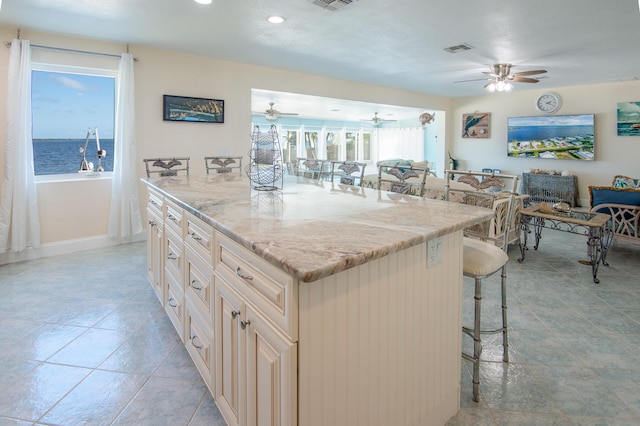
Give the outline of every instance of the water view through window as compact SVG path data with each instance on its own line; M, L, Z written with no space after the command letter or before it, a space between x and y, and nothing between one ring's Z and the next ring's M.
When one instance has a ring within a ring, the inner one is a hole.
M98 149L95 131L97 127L100 149L106 150L106 156L100 160L104 171L113 171L113 161L114 147L113 140L114 128L115 78L111 76L86 74L33 69L32 74L32 128L34 167L35 175L44 175L78 173L84 158L96 171L98 167ZM87 141L87 131L91 130Z

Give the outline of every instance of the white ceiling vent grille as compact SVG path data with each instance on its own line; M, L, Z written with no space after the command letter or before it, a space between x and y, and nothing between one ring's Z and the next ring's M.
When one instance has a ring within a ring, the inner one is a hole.
M473 49L470 45L466 44L459 44L461 45L457 45L446 48L444 50L450 53L456 53Z
M313 0L313 4L317 5L328 10L335 11L343 8L358 0Z

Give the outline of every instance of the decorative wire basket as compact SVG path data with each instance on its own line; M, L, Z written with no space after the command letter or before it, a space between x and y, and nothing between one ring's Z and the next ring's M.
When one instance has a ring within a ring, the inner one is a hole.
M282 157L277 130L275 125L271 125L269 132L261 132L259 126L256 125L251 135L252 145L249 154L249 163L245 170L247 175L252 183L252 187L257 190L268 191L282 189L283 185L283 168Z

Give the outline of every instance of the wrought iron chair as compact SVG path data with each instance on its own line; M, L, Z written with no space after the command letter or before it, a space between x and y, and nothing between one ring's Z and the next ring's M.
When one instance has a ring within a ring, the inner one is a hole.
M378 190L385 189L394 192L405 194L420 196L424 196L426 178L430 170L426 167L396 165L389 165L382 163L378 163Z
M153 173L162 177L169 176L177 176L182 171L187 177L189 174L189 157L172 157L170 158L147 158L142 160L145 164L147 177L152 177Z
M320 180L324 178L327 172L327 160L313 159L301 158L297 158L297 162L295 172L296 176L307 178L307 179Z
M233 169L238 169L239 174L242 174L242 156L204 156L206 171L209 175L211 171L215 171L215 173L228 173L233 171Z
M503 361L509 363L507 309L507 263L509 259L507 251L510 242L519 241L519 225L516 221L519 210L517 206L518 201L516 192L519 176L513 175L453 170L446 170L445 200L449 200L452 191L464 192L463 203L489 208L496 211L495 225L482 224L465 230L463 256L463 275L474 279L475 286L474 299L474 320L473 327L462 327L463 333L473 338L473 354L462 352L462 357L473 363L473 400L479 402L479 378L480 358L482 350L481 335L502 333L503 341ZM481 329L482 281L498 272L501 271L501 290L502 326L496 329ZM453 174L461 181L473 186L474 190L451 189L450 182ZM485 189L500 187L504 192L489 192ZM516 228L517 237L510 231L512 227ZM499 229L490 229L491 225ZM499 203L496 210L495 203Z
M339 178L339 183L354 186L362 186L362 181L365 171L366 163L351 161L331 161L330 181L334 183L336 178Z

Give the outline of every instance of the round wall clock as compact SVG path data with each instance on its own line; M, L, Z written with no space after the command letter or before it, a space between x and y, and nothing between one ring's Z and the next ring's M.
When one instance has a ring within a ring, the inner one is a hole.
M536 100L535 105L537 110L541 112L551 114L556 112L560 109L562 102L561 98L559 94L554 92L548 92L539 96Z

